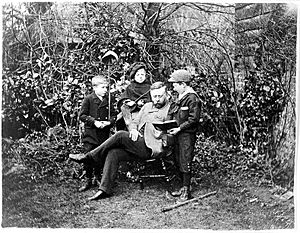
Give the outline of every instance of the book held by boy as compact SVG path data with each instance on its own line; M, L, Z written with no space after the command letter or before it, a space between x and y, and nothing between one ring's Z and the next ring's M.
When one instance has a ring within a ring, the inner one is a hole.
M168 121L160 122L154 122L152 123L157 130L166 131L173 128L177 128L178 126L177 122L175 121L177 120L166 120Z

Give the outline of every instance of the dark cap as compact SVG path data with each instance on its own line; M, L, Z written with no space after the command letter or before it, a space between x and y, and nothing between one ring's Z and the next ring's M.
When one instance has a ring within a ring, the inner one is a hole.
M191 80L191 74L186 70L180 69L175 71L170 75L170 79L168 79L168 82L190 82Z

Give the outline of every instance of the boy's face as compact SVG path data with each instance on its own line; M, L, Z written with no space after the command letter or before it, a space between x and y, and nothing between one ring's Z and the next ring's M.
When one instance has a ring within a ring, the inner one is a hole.
M92 82L92 86L94 91L96 94L97 95L102 97L105 96L106 92L107 94L108 88L108 83L106 82Z
M141 68L143 69L139 69L135 74L134 79L137 83L143 83L146 79L146 73L145 69Z
M174 82L173 84L172 82L173 90L180 94L184 92L185 91L185 87L186 87L185 83L180 83Z

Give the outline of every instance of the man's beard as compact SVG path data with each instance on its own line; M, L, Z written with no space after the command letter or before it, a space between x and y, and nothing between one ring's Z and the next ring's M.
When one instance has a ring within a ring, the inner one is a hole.
M154 103L154 106L157 108L163 108L161 107L165 106L166 102L165 101L161 103Z

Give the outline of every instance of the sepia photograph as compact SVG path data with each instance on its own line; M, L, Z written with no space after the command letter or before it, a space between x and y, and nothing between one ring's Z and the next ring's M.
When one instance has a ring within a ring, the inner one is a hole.
M299 137L297 114L299 110L297 90L299 86L299 22L300 4L294 1L228 1L154 2L70 1L3 1L1 5L2 22L1 137L2 184L1 231L49 229L72 230L84 229L108 231L133 230L226 231L274 231L295 232L300 229L296 220L299 216L299 161L297 157Z

